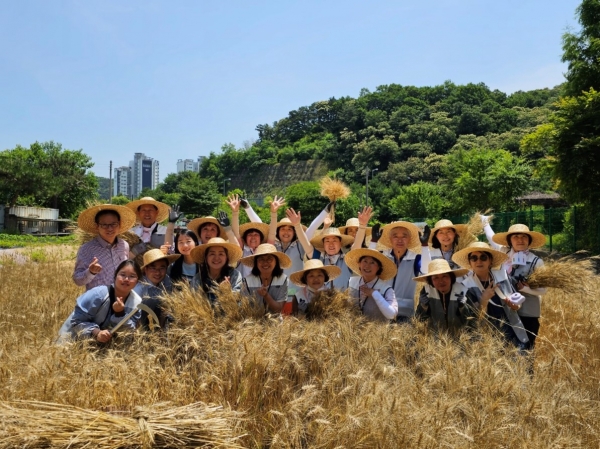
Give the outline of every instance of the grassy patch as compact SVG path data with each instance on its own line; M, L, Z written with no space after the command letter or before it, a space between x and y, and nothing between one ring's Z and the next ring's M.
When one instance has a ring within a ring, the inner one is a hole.
M25 247L45 245L72 244L76 241L76 237L74 235L64 236L42 236L38 237L30 235L20 235L0 233L0 248L6 248Z

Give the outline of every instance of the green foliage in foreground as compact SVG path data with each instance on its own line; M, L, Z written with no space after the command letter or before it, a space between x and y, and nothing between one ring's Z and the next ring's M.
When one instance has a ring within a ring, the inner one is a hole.
M28 246L52 245L61 244L73 244L76 240L76 235L62 236L42 236L38 237L30 235L19 235L0 233L0 248L8 248Z

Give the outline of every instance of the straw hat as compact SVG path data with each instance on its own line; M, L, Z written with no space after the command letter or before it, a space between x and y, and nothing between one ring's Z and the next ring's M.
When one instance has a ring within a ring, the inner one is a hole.
M521 224L516 224L511 226L507 232L497 233L491 239L496 243L505 246L511 246L508 240L508 236L511 234L528 234L531 238L531 242L529 246L531 248L538 248L542 247L546 244L546 240L545 236L541 233L534 231L529 230L528 226Z
M168 264L169 265L179 258L182 254L166 255L159 249L152 249L144 253L143 258L143 264L140 269L144 269L147 266L159 260L167 260Z
M249 267L254 267L254 258L258 257L258 256L270 254L278 258L281 268L287 268L291 267L292 263L291 259L285 254L281 252L277 251L276 247L271 244L266 243L258 246L255 251L254 254L240 259L241 263Z
M266 243L267 241L269 230L269 225L264 223L258 222L251 222L241 225L239 228L240 237L243 239L245 232L250 229L255 229L261 232L263 236L261 243Z
M332 265L324 266L322 261L318 259L310 259L304 262L303 270L292 273L289 277L290 281L295 284L302 287L306 285L302 280L303 275L308 272L314 270L322 270L326 272L329 277L329 280L332 280L336 278L341 274L341 268Z
M202 244L193 248L190 253L193 259L197 263L204 263L206 251L211 247L224 247L227 251L230 266L235 267L243 254L242 250L238 244L231 243L220 237L213 237L206 244Z
M78 227L84 231L91 234L98 234L98 227L95 221L96 215L101 211L110 210L118 213L120 217L120 228L118 232L121 233L126 232L134 226L136 221L136 215L131 210L124 206L109 204L103 204L90 207L79 214L78 221Z
M410 241L407 246L410 249L419 249L420 251L421 243L419 237L419 228L412 223L404 221L397 221L386 225L382 229L382 233L381 237L378 242L385 247L389 248L393 248L390 236L391 232L394 228L401 227L405 228L409 231L410 235Z
M283 226L289 226L293 228L294 226L289 218L285 217L284 216L277 224L277 229L278 229ZM304 231L306 231L307 227L303 225L301 225Z
M382 265L382 272L379 276L380 279L385 280L393 278L397 272L396 264L383 254L376 250L367 248L362 248L356 249L350 251L346 254L344 259L348 267L357 274L360 275L359 264L360 258L366 256L371 257L379 261Z
M351 218L346 221L346 225L338 228L341 234L346 234L346 230L350 227L360 227L360 224L358 218ZM372 231L372 227L366 227L366 231L365 235L367 236L371 235Z
M469 255L474 252L486 252L492 254L492 267L496 268L502 265L508 259L508 255L500 251L492 249L486 242L473 242L463 249L453 254L452 260L463 268L471 269L469 259Z
M166 204L158 201L151 197L143 197L141 199L129 202L129 203L125 205L137 215L139 207L147 204L155 206L158 210L158 214L156 220L157 223L160 223L164 221L168 218L169 214L170 207Z
M424 275L417 277L412 279L419 282L426 282L427 278L435 275L447 273L454 273L458 277L463 276L469 272L469 269L460 269L452 270L448 262L444 259L434 259L429 263L428 268L428 273Z
M339 229L335 227L331 227L321 231L321 232L310 240L311 245L319 251L322 252L324 251L324 245L323 241L325 237L332 236L339 237L341 240L341 246L344 247L349 245L354 242L354 238L345 234L341 234Z
M199 238L199 230L202 225L206 223L210 223L214 224L218 227L219 231L219 236L222 237L226 235L226 231L220 224L216 218L211 216L205 216L207 217L196 218L190 221L187 225L187 229L193 231Z
M451 220L443 219L435 223L434 229L431 229L431 233L429 239L430 246L433 238L438 231L443 228L453 228L460 237L467 231L467 225L463 224L453 224Z

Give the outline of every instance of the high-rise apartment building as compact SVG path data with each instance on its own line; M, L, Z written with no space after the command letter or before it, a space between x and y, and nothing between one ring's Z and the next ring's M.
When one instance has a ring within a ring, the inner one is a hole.
M130 198L131 194L129 188L130 184L129 175L130 170L128 166L123 166L114 169L113 184L113 196L123 195Z
M159 161L146 156L142 153L134 153L134 160L129 162L130 174L129 184L131 194L134 198L139 196L141 192L144 188L154 189L158 186L159 180Z
M203 162L206 157L204 156L199 156L197 162L192 159L183 159L185 160L179 159L177 162L177 174L185 171L190 171L199 172Z

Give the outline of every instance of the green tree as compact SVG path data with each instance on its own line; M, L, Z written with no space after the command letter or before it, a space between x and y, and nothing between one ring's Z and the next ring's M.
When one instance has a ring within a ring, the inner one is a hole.
M444 194L444 189L440 186L422 181L410 185L401 187L400 192L397 196L389 201L389 206L395 216L394 220L405 219L422 219L427 218L434 219L442 217L447 207L447 201Z
M212 215L216 207L219 205L221 198L217 184L210 180L201 178L197 173L191 172L193 175L183 180L179 187L179 191L180 195L179 204L181 211L187 215L196 217L201 216Z

